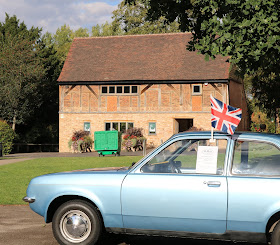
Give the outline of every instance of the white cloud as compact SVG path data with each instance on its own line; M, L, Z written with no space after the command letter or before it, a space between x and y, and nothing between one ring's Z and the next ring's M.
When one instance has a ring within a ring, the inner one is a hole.
M60 27L65 24L69 25L73 29L77 29L80 27L86 27L90 29L93 26L97 24L101 24L107 21L111 22L112 11L116 9L121 0L106 0L101 2L100 0L9 0L11 1L4 0L0 0L0 22L5 21L5 12L11 16L16 15L19 20L25 22L30 29L31 26L38 27L43 27L43 33L47 31L53 33Z

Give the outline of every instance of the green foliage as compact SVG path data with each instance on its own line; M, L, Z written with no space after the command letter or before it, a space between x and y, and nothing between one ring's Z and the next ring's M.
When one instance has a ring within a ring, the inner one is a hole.
M1 121L0 119L0 141L2 144L3 149L3 154L9 154L11 152L13 144L13 141L15 137L15 134L11 127L4 121Z
M280 31L280 8L278 0L266 0L244 1L239 0L235 1L229 0L224 1L212 0L196 0L193 6L193 11L191 16L195 21L192 30L194 34L192 42L190 44L190 49L196 49L213 58L217 55L231 56L229 59L232 64L237 64L242 74L251 74L261 69L265 70L274 66L279 66L280 42L279 29Z
M261 68L265 69L274 65L279 64L280 40L279 32L280 28L280 7L279 0L256 0L252 1L232 0L227 0L223 1L217 0L193 0L195 1L185 0L180 1L174 0L149 0L148 3L150 7L148 14L151 19L158 19L159 16L164 16L169 22L178 19L180 25L180 29L184 31L190 29L193 34L193 38L189 46L189 50L198 50L207 57L215 58L218 55L230 56L229 59L232 64L237 64L242 74L250 74ZM129 2L134 2L137 0L126 0Z
M255 108L254 112L252 113L251 120L251 126L250 130L254 132L260 132L275 133L275 124L274 120L271 120L271 118L267 116L268 115L260 110L261 109ZM261 125L265 125L265 129L263 129L262 130Z
M92 27L92 37L104 36L108 36L123 35L124 33L118 25L114 24L114 25L111 23L105 22L105 24L100 24L102 25L97 24L97 25Z
M229 56L229 62L236 65L238 74L242 76L247 74L253 77L250 94L256 97L256 103L263 108L269 116L277 117L280 99L279 87L280 67L280 4L279 0L255 0L251 1L235 0L196 0L192 1L188 0L176 1L178 0L149 0L149 7L148 16L152 19L156 19L160 16L164 16L167 20L173 21L177 18L180 24L180 29L184 31L190 29L193 34L193 37L187 48L192 51L196 50L205 56L205 59L214 58L218 55ZM129 2L136 2L136 0L126 0Z
M20 23L15 16L10 18L7 14L5 22L0 24L0 116L4 119L13 124L13 129L15 129L15 125L24 122L33 115L34 109L40 106L41 99L37 89L38 87L38 82L42 79L45 74L45 70L42 64L42 60L39 55L40 49L37 40L40 35L40 29L32 27L29 31L24 23Z
M271 71L259 69L255 74L252 79L252 90L253 92L256 105L260 107L260 108L264 108L264 110L268 116L274 118L278 117L278 110L280 103L280 88L279 84L280 74L278 70L277 73Z
M124 0L118 5L118 9L113 12L113 22L112 24L114 29L120 28L125 34L147 34L158 33L179 32L179 25L177 21L168 22L166 18L162 16L157 16L157 18L153 20L148 20L149 0L136 0L132 3L128 3Z

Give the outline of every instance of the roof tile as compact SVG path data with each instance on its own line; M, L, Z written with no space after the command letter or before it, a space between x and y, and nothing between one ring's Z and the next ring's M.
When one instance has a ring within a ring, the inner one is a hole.
M197 53L186 50L186 46L191 38L191 33L174 33L172 34L162 34L115 36L107 37L79 38L75 38L70 49L58 81L61 82L80 82L84 81L88 82L113 81L143 81L147 80L152 81L154 80L159 81L206 80L229 79L229 63L226 62L227 57L217 57L215 60L205 61L204 56Z

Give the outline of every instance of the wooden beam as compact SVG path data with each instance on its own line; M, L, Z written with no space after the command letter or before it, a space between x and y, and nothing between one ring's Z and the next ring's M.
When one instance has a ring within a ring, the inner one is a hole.
M86 85L86 86L93 95L94 93L94 95L98 100L98 96L94 91L89 85Z
M64 96L65 96L72 90L76 87L76 85L72 85L65 93Z
M142 90L140 94L142 95L144 93L154 84L150 84L148 85Z

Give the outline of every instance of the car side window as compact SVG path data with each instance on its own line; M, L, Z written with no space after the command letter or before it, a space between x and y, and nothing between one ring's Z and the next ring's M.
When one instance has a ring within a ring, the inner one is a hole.
M215 174L219 175L223 174L224 168L225 157L227 144L227 140L216 140L215 143L210 143L209 139L192 139L190 140L180 140L173 143L168 146L154 157L141 168L141 172L148 173L171 173L194 174Z
M239 141L241 140L235 142L234 156L233 160L232 169L232 175L242 175L265 176L269 176L280 175L280 163L279 161L280 157L280 153L279 149L275 145L268 143L264 142L252 141Z

